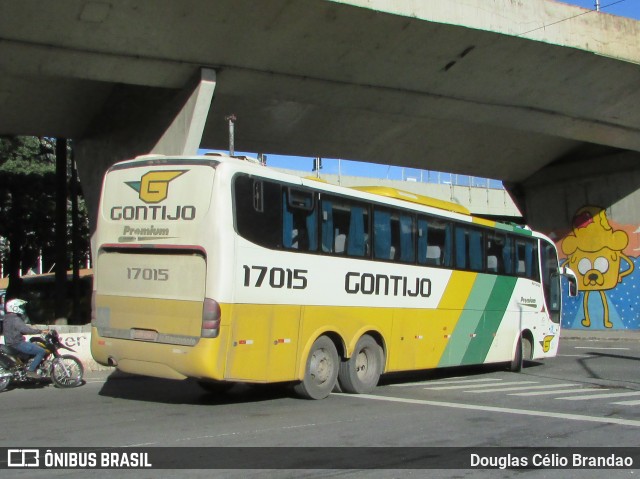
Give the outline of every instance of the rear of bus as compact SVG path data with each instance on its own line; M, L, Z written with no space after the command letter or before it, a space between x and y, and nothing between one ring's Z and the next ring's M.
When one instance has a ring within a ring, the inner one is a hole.
M211 218L215 195L214 184L217 161L203 158L183 159L164 157L146 157L116 164L105 174L97 226L91 350L94 358L99 364L115 366L124 372L167 378L203 377L222 378L223 361L211 360L218 357L220 340L220 312L218 304L207 296L208 264L217 261L215 254L218 237Z

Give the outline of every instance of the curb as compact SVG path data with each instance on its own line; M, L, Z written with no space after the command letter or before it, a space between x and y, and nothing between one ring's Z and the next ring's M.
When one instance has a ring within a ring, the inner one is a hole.
M640 330L568 330L562 329L560 335L562 339L597 340L622 341L640 341Z

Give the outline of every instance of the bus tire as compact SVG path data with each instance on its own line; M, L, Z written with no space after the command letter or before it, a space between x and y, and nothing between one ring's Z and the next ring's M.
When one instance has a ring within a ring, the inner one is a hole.
M382 349L372 336L364 335L358 341L351 357L340 364L338 379L341 388L343 392L354 394L359 394L371 392L377 385L384 366L384 354Z
M326 336L320 336L313 344L306 361L304 377L302 381L294 386L294 392L301 397L307 399L322 399L328 396L332 392L337 380L339 365L339 359L336 347L331 339Z
M514 357L511 362L509 368L511 372L521 372L524 366L524 360L530 360L532 356L532 345L529 339L524 337L521 335L518 340Z

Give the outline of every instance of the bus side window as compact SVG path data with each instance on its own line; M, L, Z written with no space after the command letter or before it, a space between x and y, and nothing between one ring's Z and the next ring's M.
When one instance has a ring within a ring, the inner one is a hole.
M403 214L399 212L376 208L374 211L374 258L384 260L394 260L405 263L413 263L415 259L415 253L414 238L415 234L414 219L413 215L409 214Z
M506 253L509 253L508 243L509 237L504 233L500 232L486 231L486 243L485 247L486 255L486 272L494 274L504 274L507 272L507 268L506 264L511 260Z
M538 263L538 253L536 245L533 240L523 239L515 239L515 262L516 268L515 272L517 276L521 276L536 280L539 280Z
M347 251L348 256L354 256L363 257L368 248L366 247L368 226L365 223L365 207L355 205L351 207L348 238Z
M255 179L247 175L238 175L234 181L234 217L236 230L244 238L259 245L271 248L279 248L282 244L283 238L278 228L274 228L273 225L279 225L282 221L282 210L281 205L282 201L281 186L276 183Z
M332 253L334 250L334 239L333 216L333 207L331 201L323 200L321 204L322 222L321 239L322 237L322 251L326 253Z
M399 219L399 244L400 252L399 259L401 262L412 263L415 261L415 243L414 239L415 233L415 221L413 215L400 214Z
M317 215L315 207L314 195L311 191L298 190L291 188L283 190L282 213L283 219L282 226L283 244L284 248L305 251L317 251L318 246L317 233Z
M505 241L505 245L502 251L502 255L504 267L504 273L511 276L514 272L514 255L513 240L510 236L506 236Z
M369 256L369 211L366 205L353 202L334 197L324 197L321 202L321 211L322 217L321 224L322 252L359 257Z
M456 268L461 269L466 269L474 271L482 271L484 268L483 264L484 260L482 237L483 237L482 231L462 225L456 225L455 230L455 246Z
M452 227L451 223L433 218L420 217L418 220L418 226L417 230L418 238L418 264L429 266L441 266L450 267L452 255L452 237L451 233Z
M390 259L391 253L391 214L387 211L380 210L376 208L374 212L374 258L387 260Z

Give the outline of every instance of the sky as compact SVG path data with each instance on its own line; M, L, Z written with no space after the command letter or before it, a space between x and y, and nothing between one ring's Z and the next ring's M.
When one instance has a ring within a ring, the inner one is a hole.
M345 160L323 158L321 174L339 174L345 176L361 176L396 180L419 181L438 183L448 183L466 186L472 186L496 188L502 188L501 181L425 170L420 170L387 165L374 164ZM556 0L564 3L578 6L594 11L585 15L609 14L632 18L640 20L640 0ZM313 158L293 157L266 154L268 166L311 172L314 162ZM249 152L236 152L236 154L256 157L257 153ZM600 11L596 11L596 1L599 5Z
M636 19L640 19L640 0L600 0L599 3L601 12L621 16L628 17ZM572 4L589 9L595 9L596 0L562 0L562 3Z

